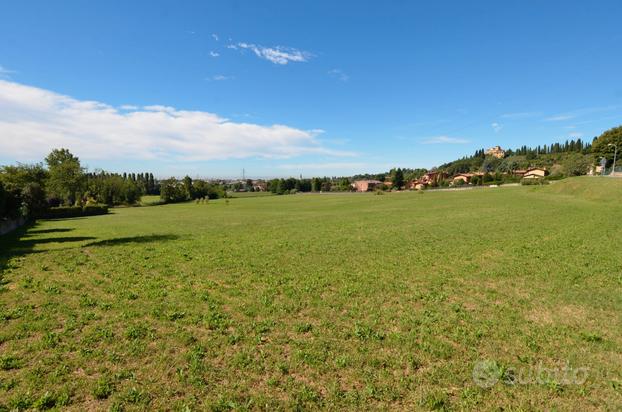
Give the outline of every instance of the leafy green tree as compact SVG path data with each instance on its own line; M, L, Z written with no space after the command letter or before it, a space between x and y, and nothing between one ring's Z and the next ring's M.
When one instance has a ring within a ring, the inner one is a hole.
M617 145L618 153L618 159L620 156L620 152L622 149L622 125L617 127L613 128L606 131L595 140L592 145L592 153L595 161L598 161L604 157L610 165L613 160L615 148L613 145Z
M187 199L189 200L194 199L193 182L191 178L187 175L183 178L182 182L186 198Z
M22 188L21 195L22 207L21 212L23 216L30 217L36 217L40 216L44 213L48 206L45 192L43 187L38 183L32 182L27 184Z
M167 203L171 203L183 201L187 199L186 195L186 191L183 185L179 183L175 178L171 178L162 181L161 184L160 196L163 201Z
M20 190L28 184L31 183L36 183L43 187L45 186L45 183L48 178L48 173L45 169L42 164L26 165L28 164L18 164L15 166L4 166L0 168L0 178L9 190L16 189Z
M41 164L29 165L19 164L15 166L5 166L0 169L0 182L3 186L3 210L0 217L15 217L19 216L34 217L47 208L47 199L44 188L48 174Z
M71 205L75 204L83 188L84 180L84 171L78 158L72 154L66 149L55 149L45 159L49 171L48 188L50 193L56 196L66 204Z
M5 189L3 184L1 180L0 183L0 219L5 217L8 216L7 202L9 194Z
M574 176L585 175L589 170L593 162L591 156L578 153L569 153L565 158L562 163L562 170L564 175L569 176Z
M404 186L404 176L403 172L401 168L397 168L393 177L392 184L393 182L393 187L399 190L400 189Z
M321 191L322 180L320 178L314 177L311 182L311 189L313 192L317 192Z

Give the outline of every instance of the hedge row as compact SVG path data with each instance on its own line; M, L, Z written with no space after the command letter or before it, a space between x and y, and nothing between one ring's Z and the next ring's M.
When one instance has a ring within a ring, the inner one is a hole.
M521 185L548 185L549 181L544 179L544 178L524 178L520 180Z
M108 213L108 206L106 205L96 204L98 205L88 205L83 207L77 206L70 206L54 207L47 210L41 217L46 219L80 217L85 216L102 215Z

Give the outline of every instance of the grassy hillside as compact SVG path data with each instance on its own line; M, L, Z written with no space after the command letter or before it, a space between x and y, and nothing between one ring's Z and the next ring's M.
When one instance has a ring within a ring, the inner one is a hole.
M154 409L193 410L325 408L342 409L510 409L613 410L622 406L622 201L618 180L581 178L542 187L512 187L450 192L276 196L114 210L112 215L41 222L18 235L0 240L2 279L0 314L0 405L7 408L64 405L71 409ZM531 372L587 367L586 382L569 386L562 376L544 372L539 382L526 383ZM596 191L617 197L615 202L600 202ZM505 380L485 389L473 380L474 367L479 384Z
M592 201L609 202L619 203L622 199L622 179L606 177L596 177L585 176L562 180L548 187L547 190L551 193L571 196L580 199Z

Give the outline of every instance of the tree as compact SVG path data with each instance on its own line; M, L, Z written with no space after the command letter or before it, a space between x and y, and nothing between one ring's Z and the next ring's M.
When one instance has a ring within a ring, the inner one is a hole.
M589 170L592 164L592 160L591 160L589 155L585 155L578 153L569 153L566 157L562 163L562 170L565 176L574 176L585 175Z
M0 183L3 185L2 194L3 199L0 200L3 204L1 208L0 217L15 217L20 216L33 217L42 213L47 207L46 195L44 188L48 174L41 164L29 165L19 164L15 166L5 166L0 169Z
M403 172L401 168L398 168L395 172L392 182L393 183L393 187L399 190L400 189L404 186L404 176Z
M190 200L194 198L194 194L192 180L189 176L186 175L182 181L186 199Z
M186 200L186 192L184 186L180 184L175 178L172 178L161 181L161 185L160 196L163 201L167 203L179 202L185 200Z
M77 157L72 154L66 149L55 149L45 158L49 172L48 187L50 194L55 195L65 203L72 206L76 201L83 187L84 179L84 172Z
M322 179L315 177L313 177L311 183L311 189L313 192L317 192L321 191L322 181Z
M595 161L599 161L603 157L607 159L608 163L612 162L614 155L615 147L610 145L617 145L618 155L619 156L622 149L622 125L617 127L613 128L606 131L595 140L592 145L592 153Z
M32 182L26 184L21 191L21 198L22 202L21 213L23 216L30 217L37 217L42 215L47 208L46 194L43 187L38 183Z
M5 217L8 216L7 202L9 194L4 188L2 181L0 181L0 219Z

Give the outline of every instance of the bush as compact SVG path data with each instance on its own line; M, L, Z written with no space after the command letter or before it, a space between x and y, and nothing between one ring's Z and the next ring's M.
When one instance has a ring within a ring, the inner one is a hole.
M534 178L526 179L524 178L520 180L521 185L545 185L549 184L549 181L544 179L545 178Z
M108 214L108 206L106 205L96 204L98 205L88 205L83 208L79 206L68 206L54 207L49 209L44 213L40 217L48 219L65 218L99 215Z
M93 205L88 205L83 208L83 215L87 216L107 214L109 209L107 205L101 204L95 204Z

